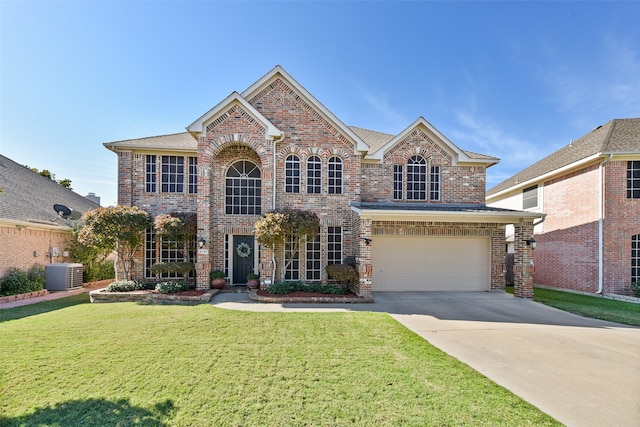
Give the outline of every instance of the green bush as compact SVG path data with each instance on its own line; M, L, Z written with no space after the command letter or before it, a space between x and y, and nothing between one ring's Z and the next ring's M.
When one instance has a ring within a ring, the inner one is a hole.
M640 297L640 282L633 282L631 285L631 287L636 297Z
M154 290L156 286L156 282L136 282L135 289L138 290Z
M103 280L111 279L115 278L115 272L114 265L113 261L100 261L94 263L90 265L84 265L83 274L83 278L84 282L91 282Z
M330 264L325 267L325 270L329 278L335 280L339 283L345 285L349 285L357 283L359 277L358 273L355 268L349 265L345 264Z
M150 269L153 274L160 275L164 274L173 273L180 274L184 276L195 269L193 263L187 262L160 262L152 265Z
M181 292L189 290L188 284L181 282L161 282L156 285L155 288L156 291L164 294Z
M37 264L35 264L26 272L16 267L11 267L6 271L4 276L0 280L0 296L7 296L39 291L44 289L45 279L45 272L43 267Z
M286 294L297 291L321 293L323 294L342 295L346 294L348 291L347 287L318 284L311 284L307 285L301 282L282 282L280 283L276 283L270 286L266 290L266 292L272 294Z
M136 290L137 282L130 280L121 280L119 281L115 281L108 285L106 289L107 292L130 292Z

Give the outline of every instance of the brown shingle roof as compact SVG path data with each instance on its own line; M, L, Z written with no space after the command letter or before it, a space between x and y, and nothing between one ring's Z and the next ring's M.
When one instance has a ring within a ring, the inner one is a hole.
M575 141L553 153L493 187L487 191L487 197L516 185L536 178L591 156L599 154L634 153L640 153L640 118L631 118L627 119L614 119L599 127Z
M181 133L148 137L136 139L125 140L106 143L103 145L111 150L124 148L153 149L160 149L169 150L171 149L183 151L197 151L197 140L187 132L183 132Z

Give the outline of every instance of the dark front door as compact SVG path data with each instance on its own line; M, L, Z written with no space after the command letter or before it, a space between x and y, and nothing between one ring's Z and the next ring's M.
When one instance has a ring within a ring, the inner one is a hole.
M232 284L245 284L247 281L247 275L254 272L254 236L250 235L235 235L233 238L233 271Z

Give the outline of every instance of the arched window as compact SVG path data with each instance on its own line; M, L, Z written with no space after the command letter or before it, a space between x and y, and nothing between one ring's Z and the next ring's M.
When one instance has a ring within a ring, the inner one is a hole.
M321 187L322 174L321 169L322 167L321 160L318 156L310 156L307 160L307 193L314 194L320 194L322 186Z
M406 178L407 184L407 200L426 200L426 184L427 180L426 167L427 167L426 160L421 156L416 155L410 158L407 163L407 174Z
M249 215L261 215L261 172L257 165L249 161L238 161L229 168L226 175L226 196L225 200L226 208L226 214Z
M334 156L329 159L328 166L328 190L329 194L342 194L343 169L342 164L342 159L338 157Z
M290 154L285 160L285 193L299 193L300 189L300 161L297 155Z

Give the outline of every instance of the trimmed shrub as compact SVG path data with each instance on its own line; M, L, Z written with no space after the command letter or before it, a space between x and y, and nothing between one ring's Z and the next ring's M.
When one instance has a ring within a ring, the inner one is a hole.
M156 286L156 282L136 282L135 289L138 290L154 290Z
M345 264L330 264L325 267L325 270L329 278L334 280L341 284L346 285L356 284L359 278L358 273L355 268L349 265Z
M276 283L270 286L265 291L270 294L287 294L295 291L310 292L335 295L344 295L349 291L346 287L330 285L316 284L311 284L307 285L301 282L282 282L280 283Z
M101 262L96 262L90 265L85 265L83 272L83 278L85 282L91 282L115 278L115 272L114 265L113 261L99 261Z
M164 294L181 292L189 290L188 284L181 282L161 282L156 285L155 288L156 291Z
M107 286L106 291L109 292L130 292L136 290L137 285L135 281L129 280L122 280L113 282Z
M634 282L631 284L631 288L634 293L636 297L640 297L640 282Z
M7 269L4 276L0 280L0 296L7 296L39 291L44 289L45 279L44 267L36 264L26 272L16 267L11 267Z

